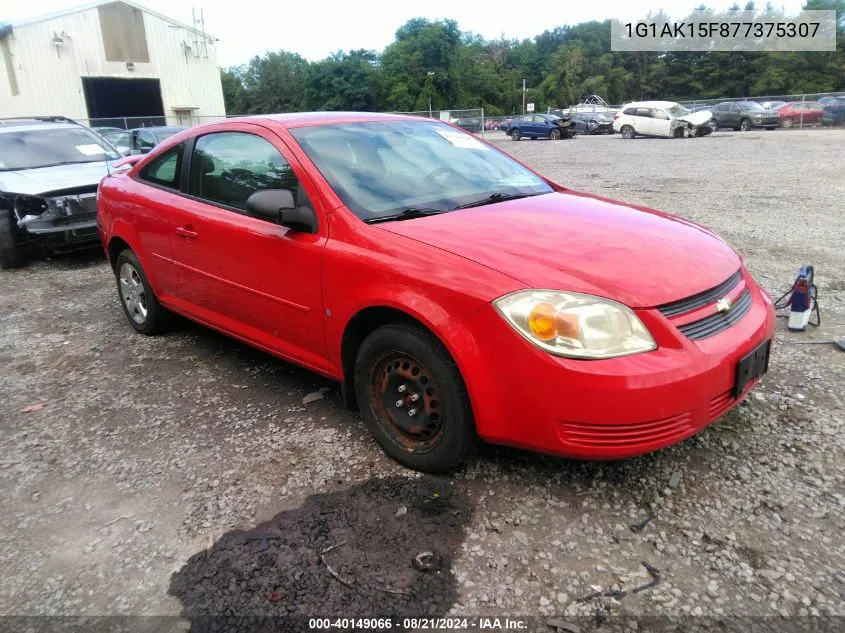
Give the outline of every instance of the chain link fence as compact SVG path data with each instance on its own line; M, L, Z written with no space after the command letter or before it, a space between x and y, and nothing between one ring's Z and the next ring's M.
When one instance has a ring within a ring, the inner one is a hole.
M478 108L474 109L436 110L415 111L409 112L393 112L393 114L402 114L427 118L431 118L451 123L472 133L483 135L488 128L483 108Z

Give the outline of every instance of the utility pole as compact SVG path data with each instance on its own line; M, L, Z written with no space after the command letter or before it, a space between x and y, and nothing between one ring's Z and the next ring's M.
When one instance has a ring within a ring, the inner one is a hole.
M429 118L433 118L432 103L431 94L432 82L433 82L432 78L435 74L434 71L428 71L427 76L427 81L429 108Z
M527 80L523 79L522 92L522 113L524 116L525 112L525 108L526 90L526 81Z

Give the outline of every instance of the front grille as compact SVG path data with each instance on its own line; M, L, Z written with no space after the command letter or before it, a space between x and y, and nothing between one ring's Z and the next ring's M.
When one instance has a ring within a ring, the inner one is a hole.
M737 323L749 310L752 304L750 291L746 289L744 293L736 301L728 312L718 312L702 319L679 327L680 332L692 340L701 340L719 333Z
M737 270L730 278L713 288L680 300L659 306L658 309L664 316L671 317L686 313L695 310L724 296L738 284L742 277L741 270Z
M643 422L631 423L600 424L577 422L560 422L560 436L569 445L584 447L627 449L657 442L669 444L691 434L694 430L691 413L683 413L671 417Z

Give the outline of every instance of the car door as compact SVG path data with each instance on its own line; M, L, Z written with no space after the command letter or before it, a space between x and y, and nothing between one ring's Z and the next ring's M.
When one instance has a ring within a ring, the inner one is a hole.
M180 307L178 296L180 271L173 263L173 243L176 230L184 220L181 209L184 200L180 191L186 144L181 143L154 158L132 178L144 185L142 195L128 197L124 203L131 212L133 226L140 244L133 246L148 258L143 263L145 268L153 279L156 292L161 300L174 303L175 307Z
M316 191L284 143L273 133L260 126L245 123L232 125L227 131L211 132L194 139L183 177L182 222L176 230L173 260L180 270L180 296L185 302L185 309L195 318L268 349L317 369L328 367L322 321L321 265L327 233L325 218ZM286 189L291 191L297 206L310 207L318 217L319 228L316 234L297 231L246 214L246 200L253 192L265 189Z
M632 118L632 124L635 130L638 134L649 135L651 134L650 127L650 120L652 116L652 109L647 107L637 107Z
M712 112L717 123L721 127L730 127L734 124L729 123L730 117L730 103L725 102L720 104L713 109Z
M668 114L663 110L659 108L652 108L652 116L648 122L649 133L654 136L658 136L667 137L671 136L671 120Z

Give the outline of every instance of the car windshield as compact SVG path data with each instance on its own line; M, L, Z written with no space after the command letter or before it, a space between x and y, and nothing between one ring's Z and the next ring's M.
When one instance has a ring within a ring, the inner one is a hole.
M401 120L384 122L366 122L304 127L290 130L294 137L347 207L361 219L369 221L390 217L409 210L444 212L475 203L549 193L554 190L542 179L504 154L481 142L473 136L439 122Z
M127 147L131 146L131 137L130 132L122 131L120 132L110 132L102 135L103 137L116 147Z
M766 110L759 103L755 102L737 102L739 107L744 110Z
M684 107L679 104L676 104L666 109L666 111L670 116L674 117L678 117L683 116L690 113L688 109Z
M0 171L13 171L68 164L98 162L120 158L119 154L110 145L94 132L84 128L75 126L65 128L29 129L0 131Z

